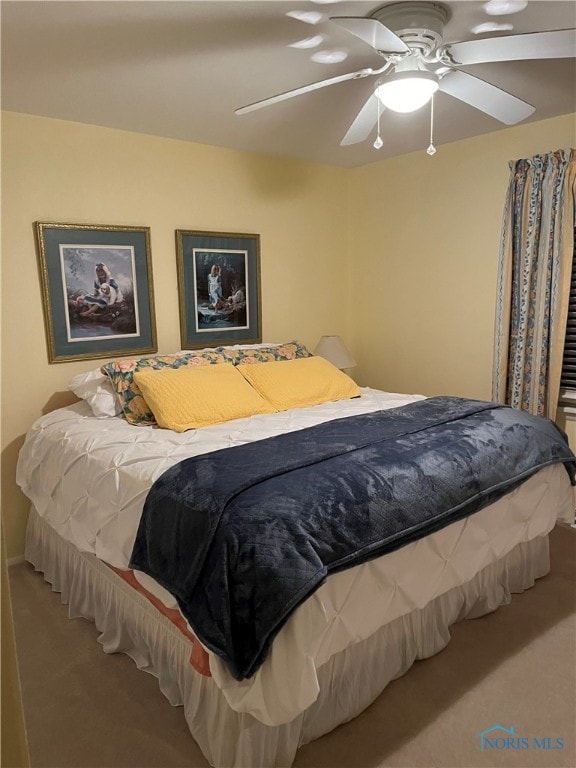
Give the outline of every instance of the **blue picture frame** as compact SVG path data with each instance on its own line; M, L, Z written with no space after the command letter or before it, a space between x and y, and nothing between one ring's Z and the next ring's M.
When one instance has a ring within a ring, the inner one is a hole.
M189 230L176 230L176 246L180 317L181 343L182 349L192 349L242 343L259 343L261 339L260 236L256 234L225 233Z
M69 224L35 222L35 229L42 290L49 363L152 353L157 351L154 298L149 228L129 226Z

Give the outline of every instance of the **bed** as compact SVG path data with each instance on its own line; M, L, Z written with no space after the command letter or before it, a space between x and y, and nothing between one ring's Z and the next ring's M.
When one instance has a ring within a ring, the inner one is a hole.
M155 403L153 390L133 388L136 366L114 364L123 385L115 389L99 370L80 377L70 386L83 400L39 418L28 433L18 464L18 483L32 502L25 556L69 605L69 613L95 621L105 652L127 652L140 668L154 674L171 705L182 705L191 732L209 762L217 768L291 766L298 748L364 711L393 679L405 673L414 661L438 653L449 641L449 626L458 620L481 616L510 601L511 594L528 588L549 570L547 535L558 521L573 522L573 457L561 435L554 454L467 514L393 548L330 571L290 610L273 632L269 650L248 674L239 674L211 642L200 642L194 615L184 611L183 603L144 567L134 568L135 545L145 527L152 538L159 536L152 522L143 522L150 513L151 488L188 461L231 457L246 447L273 446L276 439L299 439L340 423L365 425L367 419L418 413L430 399L363 388L339 399L326 399L325 391L317 404L260 412L181 431L159 427L142 396L143 391ZM237 367L246 362L262 365L312 357L299 345L258 346L203 353L211 365L222 354ZM196 366L201 352L170 356L169 369ZM126 393L126 374L132 388L120 413L118 392ZM297 388L291 381L288 396L293 397ZM547 435L556 428L546 420Z

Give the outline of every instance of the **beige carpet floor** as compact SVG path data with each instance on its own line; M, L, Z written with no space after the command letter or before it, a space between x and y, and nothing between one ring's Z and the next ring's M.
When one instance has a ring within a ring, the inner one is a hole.
M576 530L564 527L554 529L551 538L552 569L549 575L494 614L453 626L451 644L436 657L416 663L404 677L392 683L374 704L359 717L299 751L294 768L473 768L485 766L520 768L574 768L576 764ZM155 678L137 670L128 656L104 654L96 641L97 631L91 623L81 619L69 620L59 597L27 563L10 568L15 625L32 768L204 768L208 765L187 730L181 708L172 708L159 690ZM480 750L479 733L495 725L513 726L518 737L526 739L526 750Z

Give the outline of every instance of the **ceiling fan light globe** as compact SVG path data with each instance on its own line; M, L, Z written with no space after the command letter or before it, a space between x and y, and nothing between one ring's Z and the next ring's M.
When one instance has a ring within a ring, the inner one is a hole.
M438 89L438 79L433 73L425 72L401 72L377 87L376 92L383 105L394 112L409 113L417 110L429 102L432 96Z

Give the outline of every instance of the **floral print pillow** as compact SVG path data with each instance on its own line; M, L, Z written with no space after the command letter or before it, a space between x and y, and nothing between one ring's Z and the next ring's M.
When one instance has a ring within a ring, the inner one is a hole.
M221 347L134 359L124 359L111 362L101 367L102 373L108 376L118 399L124 416L129 423L138 426L157 426L157 422L151 409L134 379L134 372L149 368L157 370L164 368L179 368L185 366L201 366L222 363L230 363L238 365L311 357L312 355L307 348L295 341L268 347L259 345L254 347Z
M202 366L227 362L222 354L215 350L198 353L179 353L136 359L125 359L112 362L102 366L101 371L108 376L116 393L125 418L131 424L139 426L156 426L157 422L152 411L134 380L134 372L146 369L178 368L192 366Z
M262 346L251 348L231 348L219 347L214 350L224 355L226 362L230 362L236 365L250 364L275 361L288 360L311 357L312 355L305 346L296 341L292 341L284 344L266 347Z

